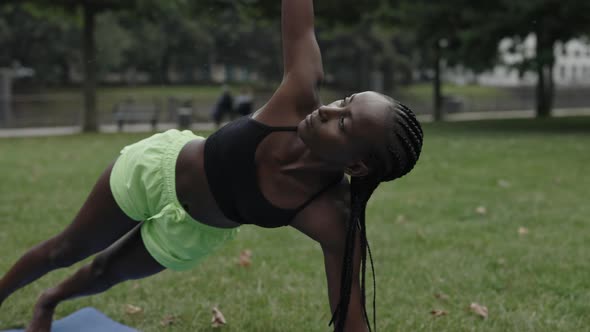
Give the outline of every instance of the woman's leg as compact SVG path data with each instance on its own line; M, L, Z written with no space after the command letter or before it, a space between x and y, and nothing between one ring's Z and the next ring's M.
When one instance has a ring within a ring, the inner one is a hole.
M28 332L50 332L53 313L59 302L72 298L100 293L123 281L142 278L155 274L166 269L155 261L145 248L141 238L140 229L142 225L138 225L131 232L104 251L97 255L93 261L79 270L72 276L64 281L56 287L46 290L40 297L35 307L32 320L27 329Z
M12 293L39 278L45 274L55 269L69 266L85 258L106 248L139 224L125 215L120 209L114 199L110 190L109 179L113 164L103 172L74 220L63 232L31 249L20 258L6 273L0 280L0 305Z

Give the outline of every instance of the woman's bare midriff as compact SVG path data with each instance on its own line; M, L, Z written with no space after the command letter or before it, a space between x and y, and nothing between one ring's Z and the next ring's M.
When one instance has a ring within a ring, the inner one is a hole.
M184 146L179 155L176 165L176 193L179 201L192 218L204 224L215 227L226 228L233 228L241 225L226 218L218 207L216 202L209 188L204 167L204 154L205 138L199 138L191 141Z

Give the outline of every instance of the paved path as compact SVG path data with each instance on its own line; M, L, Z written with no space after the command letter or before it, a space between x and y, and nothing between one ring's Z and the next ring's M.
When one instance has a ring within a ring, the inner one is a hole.
M0 129L0 138L15 137L29 137L48 136L71 135L81 133L81 127L77 126L68 126L64 127L50 127L30 128ZM147 124L130 124L124 126L123 132L151 132L152 130L151 125ZM196 131L201 130L214 130L214 123L196 123L191 126L191 129ZM117 126L113 124L114 125L101 125L99 129L101 133L117 133ZM159 123L155 131L163 131L168 129L177 128L176 123Z
M513 111L480 112L449 113L445 115L445 121L468 121L479 120L502 119L535 118L535 110L515 110ZM554 117L577 116L590 116L590 108L559 108L553 110L552 114ZM417 116L422 121L432 121L432 115L427 115L425 116Z
M21 128L13 129L0 129L0 138L15 137L32 137L47 136L70 135L80 133L82 129L78 126L70 126L66 127ZM445 121L467 121L493 119L533 118L535 114L533 110L516 110L514 111L488 112L470 112L451 114L445 116ZM590 116L590 108L576 108L574 109L553 109L553 116L557 117L570 116ZM124 127L124 132L151 132L151 127L147 124L131 124ZM195 131L204 130L214 130L214 123L194 123L190 128ZM118 128L114 125L100 125L100 132L105 133L116 133ZM161 131L177 127L175 123L162 123L157 125L157 131ZM432 116L427 115L417 117L422 121L428 122L432 121Z

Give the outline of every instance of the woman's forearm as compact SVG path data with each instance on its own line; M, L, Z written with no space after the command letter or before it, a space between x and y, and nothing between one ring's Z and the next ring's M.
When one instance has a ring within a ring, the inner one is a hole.
M293 65L297 60L302 58L301 51L312 53L311 46L318 48L315 41L314 24L313 0L283 0L281 13L282 39L285 72L289 72ZM321 61L319 58L315 61Z
M300 38L309 32L313 32L314 26L314 21L313 0L282 0L281 18L283 39L295 40Z

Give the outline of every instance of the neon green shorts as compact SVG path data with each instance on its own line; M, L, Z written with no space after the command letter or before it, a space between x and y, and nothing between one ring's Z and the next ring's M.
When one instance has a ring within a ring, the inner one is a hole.
M142 221L141 232L142 239L146 248L156 261L165 267L177 271L190 269L228 240L234 237L238 230L211 227L192 219L182 207L177 199L175 185L175 164L181 149L189 141L200 137L187 130L181 131L174 129L152 136L124 148L114 165L110 178L110 186L114 197L120 208L133 220Z

